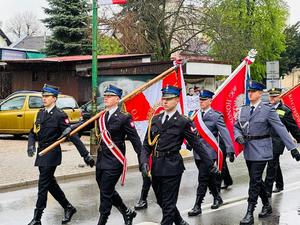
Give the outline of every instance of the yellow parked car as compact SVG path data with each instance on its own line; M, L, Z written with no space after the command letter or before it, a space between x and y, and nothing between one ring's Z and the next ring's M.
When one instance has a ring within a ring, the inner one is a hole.
M0 134L13 134L14 136L19 137L24 134L28 134L33 125L34 118L39 109L43 107L42 96L41 92L31 91L20 91L14 93L10 95L0 103ZM59 95L56 103L57 107L61 109L66 112L68 116L71 123L76 123L82 120L81 111L76 101L72 96L64 95Z

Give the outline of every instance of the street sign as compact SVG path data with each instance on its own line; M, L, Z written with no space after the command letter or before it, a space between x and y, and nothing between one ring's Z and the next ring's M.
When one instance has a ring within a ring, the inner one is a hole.
M268 90L272 88L280 88L280 80L279 79L275 79L273 80L266 80L267 91Z
M270 62L266 62L266 67L267 79L279 79L279 61L268 61Z

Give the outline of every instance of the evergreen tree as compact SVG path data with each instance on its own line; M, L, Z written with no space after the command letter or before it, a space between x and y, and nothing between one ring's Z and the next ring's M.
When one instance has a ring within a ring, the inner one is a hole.
M57 56L76 55L80 55L91 54L91 43L88 37L88 6L86 0L48 0L49 8L44 8L45 13L49 16L45 19L43 21L48 28L52 31L52 37L47 41L45 53L49 56Z

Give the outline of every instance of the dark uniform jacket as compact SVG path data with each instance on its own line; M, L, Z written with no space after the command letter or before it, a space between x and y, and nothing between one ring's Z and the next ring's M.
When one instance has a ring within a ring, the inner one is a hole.
M282 122L286 127L287 129L297 141L299 144L300 140L300 130L296 123L296 122L293 117L292 114L291 110L286 106L282 104L282 102L281 101L276 109L276 113L277 112ZM272 142L273 144L273 150L274 154L283 154L284 148L285 146L282 140L273 128L271 131Z
M177 175L182 174L185 168L184 165L183 160L179 152L184 139L192 146L193 150L197 152L203 162L207 164L208 167L212 166L213 163L208 154L204 149L202 144L201 144L199 135L191 120L181 115L177 112L165 123L167 124L162 125L162 121L163 113L153 117L151 125L151 141L157 134L161 134L157 142L155 151L167 154L163 156L152 156L152 174L156 176L173 176ZM154 150L155 146L150 146L148 142L148 131L147 131L144 142L141 157L141 163L148 163L149 157Z
M122 152L124 156L126 151L125 146L125 141L126 135L132 144L134 149L139 156L141 151L142 146L141 142L133 123L131 115L126 113L121 112L119 108L110 116L108 121L104 122L112 140L118 147ZM97 159L97 163L96 165L98 169L122 169L122 164L118 160L111 152L110 150L102 140L100 146L98 153Z
M41 109L37 114L35 125L36 129L31 129L28 138L28 146L34 146L37 139L38 143L38 153L56 141L61 135L64 130L69 126L69 122L68 117L65 112L55 106L49 113L45 109ZM62 158L60 145L58 146L48 153L42 156L37 155L35 163L35 166L56 166L61 164L61 158ZM82 157L88 155L88 152L80 140L77 135L74 136L69 139L75 144ZM36 130L36 133L33 131Z

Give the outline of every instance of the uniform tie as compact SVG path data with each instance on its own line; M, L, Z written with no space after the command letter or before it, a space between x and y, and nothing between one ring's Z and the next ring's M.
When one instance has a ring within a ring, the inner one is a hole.
M166 115L165 119L163 123L164 126L168 121L169 117L169 115Z
M109 116L109 111L107 111L105 115L105 122L107 123Z
M202 119L205 113L203 110L201 113Z
M255 106L251 106L250 115L252 115L255 108Z

